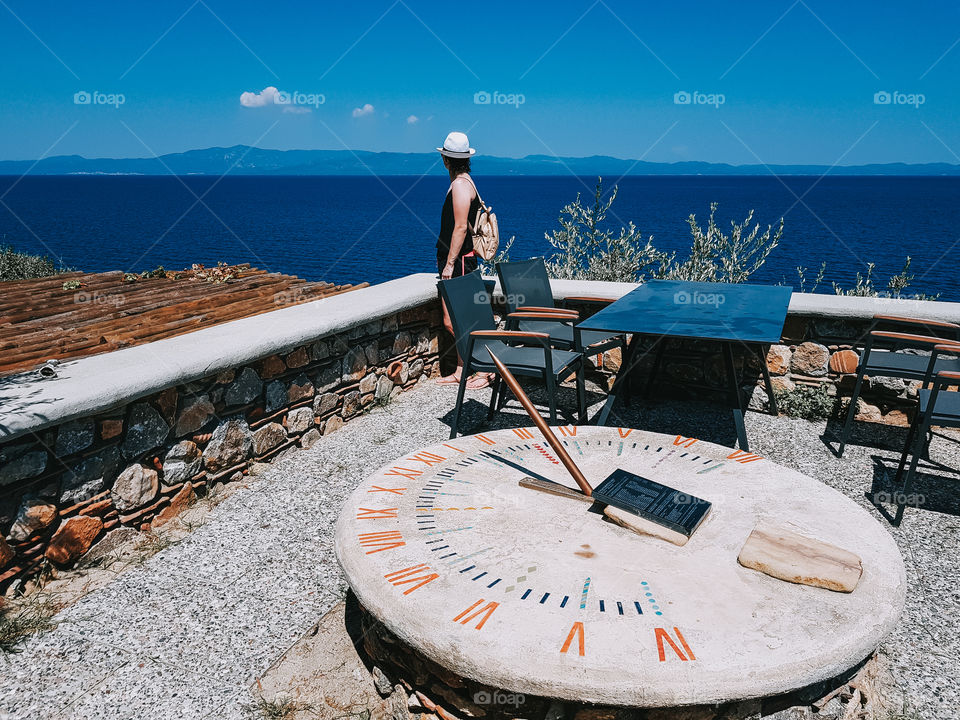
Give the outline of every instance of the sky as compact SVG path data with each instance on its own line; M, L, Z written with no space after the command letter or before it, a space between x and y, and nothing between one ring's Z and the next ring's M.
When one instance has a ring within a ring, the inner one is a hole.
M606 155L660 162L691 160L748 164L960 163L960 4L953 2L879 2L804 0L721 2L641 2L630 0L459 3L407 0L351 2L168 0L161 2L48 2L0 0L0 48L4 101L0 119L0 159L28 159L73 153L89 157L144 157L199 148L243 144L276 149L342 149L407 152L432 151L450 130L466 131L480 154L514 157L535 154L570 156Z

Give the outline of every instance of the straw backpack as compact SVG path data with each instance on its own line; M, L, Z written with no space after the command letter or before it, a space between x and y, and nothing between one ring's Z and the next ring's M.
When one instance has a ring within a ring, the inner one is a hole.
M499 234L497 217L483 201L472 179L468 176L475 189L480 205L474 225L470 230L472 236L474 252L485 261L490 261L495 257L499 246Z

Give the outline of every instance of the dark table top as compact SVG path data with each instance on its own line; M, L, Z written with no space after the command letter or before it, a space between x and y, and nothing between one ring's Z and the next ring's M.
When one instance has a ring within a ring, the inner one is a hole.
M723 340L763 344L779 343L792 291L791 287L742 284L714 283L662 280L653 280L645 283L578 325L582 329L688 338Z

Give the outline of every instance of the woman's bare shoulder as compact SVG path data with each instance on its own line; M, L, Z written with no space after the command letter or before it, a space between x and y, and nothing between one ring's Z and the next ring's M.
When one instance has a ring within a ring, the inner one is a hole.
M459 195L466 195L472 198L475 193L475 188L470 178L461 175L454 179L451 185L453 192Z

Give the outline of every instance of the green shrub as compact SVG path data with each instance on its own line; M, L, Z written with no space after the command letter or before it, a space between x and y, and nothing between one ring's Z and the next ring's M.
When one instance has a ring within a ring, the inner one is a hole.
M889 278L886 289L879 289L875 284L873 274L875 263L867 263L866 276L857 271L854 286L849 288L844 288L835 282L831 283L833 291L836 295L865 297L883 297L900 299L937 300L941 294L931 295L920 293L910 293L904 294L904 290L910 286L915 276L909 272L912 260L910 256L906 256L903 270ZM808 289L806 275L808 268L804 267L796 267L799 291L814 293L822 281L826 271L827 263L823 262Z
M809 420L818 420L830 417L835 414L838 404L837 399L829 395L825 385L814 387L798 385L791 391L775 389L776 400L780 412L788 416L801 418Z
M731 222L730 234L724 234L715 222L716 203L711 203L707 229L700 228L693 213L687 218L693 240L687 258L681 262L676 260L676 253L662 252L655 247L652 236L645 239L632 222L617 233L603 225L619 191L615 185L607 201L603 200L602 178L598 178L593 205L585 207L580 196L562 209L559 219L560 229L546 234L546 238L557 252L547 260L548 273L554 278L640 282L647 278L721 282L744 282L760 268L782 237L783 219L775 231L770 225L762 234L758 224L750 227L754 215L752 210L741 224Z
M15 251L11 246L0 245L0 281L18 280L40 278L68 272L70 268L58 267L48 256L37 256Z

